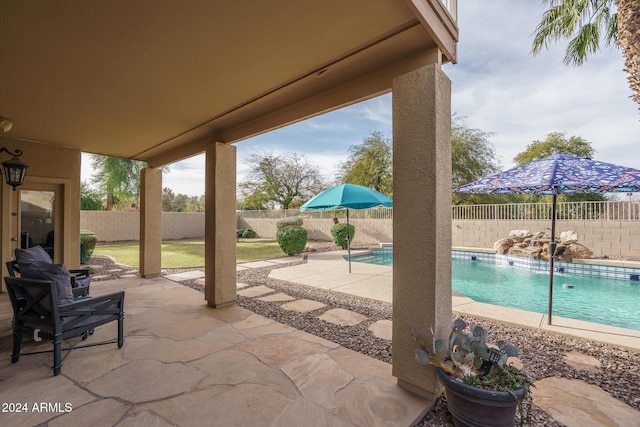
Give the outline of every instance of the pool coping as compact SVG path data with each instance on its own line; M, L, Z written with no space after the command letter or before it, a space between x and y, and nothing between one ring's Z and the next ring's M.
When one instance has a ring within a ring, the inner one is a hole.
M307 263L272 270L269 277L275 279L287 281L385 302L392 303L392 295L393 267L352 262L352 273L349 273L345 257L348 251L333 251L329 252L308 253ZM516 326L539 329L552 333L601 342L637 351L640 351L640 331L615 327L576 320L554 315L552 319L552 325L548 325L548 315L483 303L453 293L452 298L452 312ZM367 253L369 250L351 250L352 255Z

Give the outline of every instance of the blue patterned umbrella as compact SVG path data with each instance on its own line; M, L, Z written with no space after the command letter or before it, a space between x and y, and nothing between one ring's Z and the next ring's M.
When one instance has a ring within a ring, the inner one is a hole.
M367 187L347 183L333 187L318 194L301 206L300 211L312 211L339 210L346 209L347 227L347 243L349 267L349 271L351 274L350 242L349 229L349 209L369 209L381 206L388 207L392 207L393 202L389 197L377 191Z
M555 154L548 157L530 162L524 165L479 180L454 189L454 192L463 193L494 194L535 194L544 195L582 193L631 192L640 191L640 170L615 165L590 159L561 154Z
M556 244L555 239L556 207L558 194L619 192L635 192L640 191L640 170L573 156L561 154L555 154L548 157L530 162L526 164L473 182L454 189L453 191L459 193L492 194L527 194L552 195L552 216L551 239L549 248L550 258L550 273L548 321L551 325L552 310L554 256Z

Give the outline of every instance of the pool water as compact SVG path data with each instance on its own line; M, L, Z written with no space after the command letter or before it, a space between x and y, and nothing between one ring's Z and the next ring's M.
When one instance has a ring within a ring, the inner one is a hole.
M640 301L640 283L636 281L611 280L555 273L554 278L553 305L553 315L585 321L636 330L640 330L640 315L638 308ZM513 267L473 261L457 260L453 259L452 264L452 290L476 301L486 303L546 314L548 310L548 299L549 279L548 272L537 272ZM393 266L393 255L391 251L377 251L372 254L353 256L351 261L366 262L381 265Z

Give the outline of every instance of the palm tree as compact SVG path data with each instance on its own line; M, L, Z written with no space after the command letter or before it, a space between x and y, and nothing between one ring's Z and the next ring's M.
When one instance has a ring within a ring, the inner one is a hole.
M617 0L616 2L618 9L618 26L619 32L618 43L622 47L625 58L625 70L628 74L628 78L630 86L634 92L632 97L636 103L640 104L640 3L636 0Z
M565 52L564 64L577 66L583 64L589 55L598 52L603 36L606 46L621 46L625 57L625 71L629 74L628 79L633 93L632 98L640 104L640 3L636 0L544 0L549 7L544 13L541 21L535 30L532 53L536 55L552 41L563 39L570 39Z

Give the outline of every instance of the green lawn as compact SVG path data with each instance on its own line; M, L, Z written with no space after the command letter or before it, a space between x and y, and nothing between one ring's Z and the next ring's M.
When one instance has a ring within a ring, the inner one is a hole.
M162 268L197 267L204 266L204 242L167 242L162 244ZM237 262L244 262L285 256L276 241L268 240L242 240L237 243ZM111 256L119 263L135 267L139 266L139 244L121 244L117 245L97 245L93 254Z

